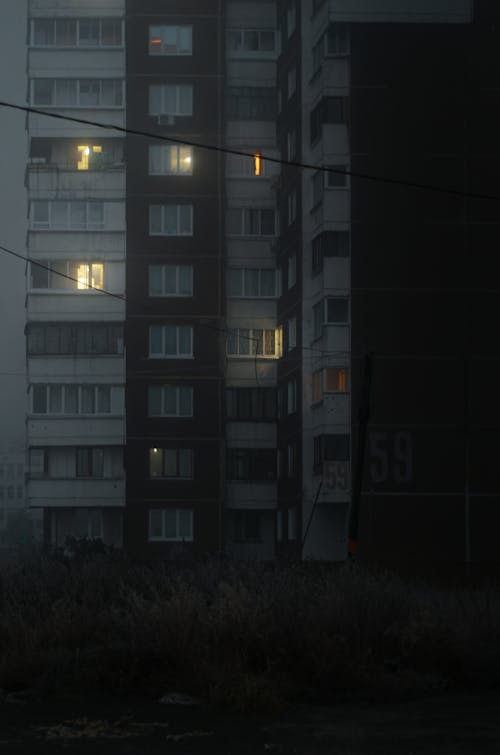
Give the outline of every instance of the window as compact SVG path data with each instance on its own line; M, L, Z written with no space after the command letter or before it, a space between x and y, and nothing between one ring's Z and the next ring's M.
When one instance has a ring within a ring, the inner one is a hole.
M296 27L296 0L288 0L287 8L286 23L287 35L289 39L294 31Z
M32 414L78 414L82 415L111 414L111 386L107 385L43 384L32 384Z
M297 207L298 203L297 198L297 192L293 190L288 196L288 214L287 218L289 226L296 220L297 216Z
M61 261L39 260L38 263L31 261L31 289L47 289L71 291L91 291L95 289L104 289L104 264L96 262Z
M94 18L76 19L60 18L54 19L46 18L32 19L31 30L31 45L37 47L119 47L123 46L122 29L122 20L117 18Z
M277 36L275 30L235 29L229 29L226 35L226 48L230 57L274 57L277 50Z
M185 204L181 205L175 205L151 205L149 216L149 235L154 236L193 236L193 206Z
M39 448L31 448L29 451L29 473L32 478L40 478L47 477L49 473L49 458L47 449Z
M347 119L347 98L335 96L333 97L325 97L318 103L311 113L310 118L310 138L312 143L321 137L321 133L323 124L338 124L345 123Z
M289 444L287 447L287 477L291 478L295 477L297 472L297 448L296 444Z
M101 159L103 152L101 145L88 145L78 145L77 150L79 157L77 164L77 170L82 171L87 171L92 167L93 169L100 167Z
M172 55L192 55L192 26L149 26L149 54L165 56Z
M324 175L322 171L316 171L311 179L312 187L312 206L313 208L322 202L323 198L324 188Z
M288 255L287 266L287 286L290 290L296 283L296 278L297 258L295 254Z
M345 367L331 367L324 370L324 392L332 392L345 393L348 389L348 369Z
M189 386L163 385L150 386L148 392L148 417L193 417L193 388Z
M228 176L249 178L252 177L264 177L267 173L267 162L261 156L260 152L256 152L252 156L231 154L226 155L226 172Z
M153 116L191 116L193 113L193 85L169 84L149 85L149 114Z
M104 203L97 201L68 201L46 200L31 201L30 211L31 227L35 230L96 230L104 227Z
M329 27L326 36L326 49L327 55L334 56L341 56L349 53L349 31L347 25L337 24L332 23Z
M232 511L233 533L233 542L238 543L257 543L262 542L261 525L261 515L259 511L244 510L240 511Z
M312 403L317 403L323 400L323 370L318 370L313 373L312 378Z
M238 298L276 297L276 269L246 268L229 268L227 272L227 297Z
M324 461L348 461L350 458L350 436L347 434L330 434L317 436L313 439L314 463L314 467L313 471L316 473L321 472Z
M317 73L321 67L325 57L333 57L344 56L349 53L349 36L347 26L335 23L330 25L327 32L323 34L313 48L313 73Z
M178 145L149 145L149 175L192 175L193 169L193 148L190 146Z
M295 316L285 322L284 335L284 351L286 355L288 353L296 347L297 343L297 321Z
M327 231L317 235L312 241L312 271L313 275L317 274L323 270L323 262L325 257L349 257L349 247L350 237L348 231Z
M349 318L349 302L347 297L328 297L326 300L326 322L335 324L340 323L347 323Z
M193 479L193 450L184 448L180 449L172 448L174 449L151 448L149 454L149 466L150 478L177 479Z
M79 538L96 539L103 539L103 522L102 511L98 509L93 509L79 508L74 510L71 517L72 525L71 530L75 537Z
M228 388L226 391L226 418L230 420L275 420L277 416L276 388Z
M314 337L317 338L322 335L322 330L324 322L324 301L321 301L313 306L313 329Z
M348 166L344 164L335 164L330 166L328 166L331 171L326 173L326 184L327 188L339 188L346 187L347 183L347 175L346 171Z
M347 186L347 165L330 165L330 172L322 171L315 172L311 180L312 184L312 205L313 207L322 202L325 187L329 189L344 188Z
M149 265L149 297L189 297L193 296L193 266L189 265Z
M91 478L104 478L104 450L101 448L80 448L76 450L76 477Z
M149 519L148 538L149 542L160 541L183 542L193 542L193 511L190 509L168 509L151 509L149 512Z
M297 412L297 383L295 379L292 380L288 381L287 386L287 413L290 414Z
M312 378L312 401L315 403L322 401L325 393L345 393L348 389L348 368L344 367L330 367L323 370L319 370L313 373Z
M67 354L98 355L115 355L123 353L123 325L115 324L87 323L71 324L33 323L28 324L28 354L32 356L41 355L62 355Z
M297 540L297 511L296 507L290 509L288 509L287 514L288 536L288 540Z
M227 346L227 352L229 356L252 357L257 356L265 358L273 358L276 354L276 333L274 329L241 328L233 328L229 330Z
M122 107L124 103L122 79L67 79L63 78L51 79L40 79L32 79L31 96L31 102L36 106L70 108L109 108Z
M226 87L226 116L228 120L275 121L277 117L277 105L274 87Z
M268 482L276 480L277 467L276 460L276 449L234 448L227 450L227 462L226 469L227 479L231 481L245 481Z
M274 209L270 208L229 208L226 214L226 231L229 236L270 236L272 237L276 235L276 213Z
M295 129L287 133L287 159L291 161L297 157L297 133Z
M283 540L283 512L279 509L276 513L276 538L279 543Z
M193 330L191 326L176 325L150 326L150 349L149 356L152 358L193 358Z
M297 82L297 70L295 65L290 68L288 72L287 81L287 96L289 100L292 97L296 90Z

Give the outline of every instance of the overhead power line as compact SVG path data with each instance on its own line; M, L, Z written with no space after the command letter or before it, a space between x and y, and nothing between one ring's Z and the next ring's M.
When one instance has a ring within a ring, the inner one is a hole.
M79 279L75 277L53 269L49 266L11 249L0 244L0 250L20 260L37 266L61 277L76 283L80 283ZM198 319L197 325L227 335L231 335L237 328L223 328L203 321ZM84 290L87 289L93 290L103 295L112 297L120 300L124 302L127 300L125 295L113 293L103 288L99 288L91 285L86 285ZM306 351L311 351L320 354L332 355L343 354L344 352L333 351L318 349L313 347L297 346L296 348ZM239 338L258 344L263 344L264 335L262 341L254 336L246 336L239 334ZM256 353L250 354L247 356L250 358L261 356ZM15 374L13 373L0 373L1 374Z
M6 108L30 114L45 116L50 118L79 124L140 137L188 146L209 151L251 158L255 158L255 154L225 146L209 144L165 135L154 132L111 124L52 112L28 106L0 100L0 107ZM464 198L500 202L500 196L470 192L402 179L374 175L346 169L314 164L279 158L259 152L260 160L267 162L305 170L318 171L325 173L340 174L375 182L427 191Z

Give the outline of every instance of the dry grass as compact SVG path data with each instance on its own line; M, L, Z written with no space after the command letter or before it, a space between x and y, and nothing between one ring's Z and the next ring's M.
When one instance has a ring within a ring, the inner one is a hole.
M173 689L200 696L215 705L251 711L277 709L285 699L318 700L363 696L389 697L420 694L457 685L495 686L500 681L500 595L495 588L441 592L426 591L387 574L374 574L352 566L335 568L312 564L278 567L212 562L181 568L170 565L139 566L108 557L94 558L84 563L63 563L39 556L26 557L20 562L2 567L0 574L0 689L34 688L45 691L105 689L162 694Z

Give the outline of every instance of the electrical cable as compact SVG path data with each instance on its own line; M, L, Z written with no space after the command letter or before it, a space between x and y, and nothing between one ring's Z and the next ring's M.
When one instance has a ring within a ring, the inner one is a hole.
M255 158L255 154L228 147L172 137L149 131L90 120L61 114L0 100L0 107L11 109L27 113L80 124L117 132L196 148L226 154ZM428 191L465 198L500 202L500 196L468 192L401 179L380 176L327 166L313 164L273 157L259 152L261 160L284 166L327 173L347 175L356 178L398 186L403 186L414 189Z

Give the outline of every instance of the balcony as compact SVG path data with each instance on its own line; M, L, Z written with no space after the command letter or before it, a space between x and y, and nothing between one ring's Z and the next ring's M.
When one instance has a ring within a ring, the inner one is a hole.
M59 164L38 162L34 159L28 164L27 175L27 181L30 199L58 199L70 198L75 200L80 198L85 199L90 196L94 199L125 199L125 165L117 163L99 170L80 171L75 169L73 165L69 164L65 166Z
M332 424L349 426L350 420L350 393L324 393L321 403L313 405L313 425L316 429L319 426L323 427ZM325 428L325 432L329 431Z
M27 497L30 508L62 508L85 507L95 508L100 507L121 507L125 505L125 481L122 477L113 479L30 479L27 483Z
M257 482L247 481L235 482L233 481L226 484L226 507L234 509L247 509L270 510L276 509L277 501L277 483Z
M32 415L27 422L27 431L30 445L59 446L97 445L102 446L119 446L124 444L125 430L124 416L80 417L76 415L65 417L52 417Z

